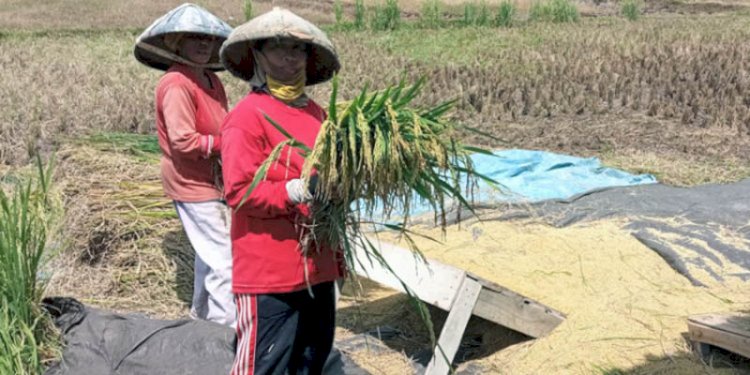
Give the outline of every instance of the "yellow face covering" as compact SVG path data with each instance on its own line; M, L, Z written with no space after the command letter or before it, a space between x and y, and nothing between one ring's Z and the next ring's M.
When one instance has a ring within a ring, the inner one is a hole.
M306 74L305 69L302 69L298 75L293 79L292 83L285 83L277 80L267 74L266 76L268 88L272 96L286 103L291 103L303 95L306 81Z

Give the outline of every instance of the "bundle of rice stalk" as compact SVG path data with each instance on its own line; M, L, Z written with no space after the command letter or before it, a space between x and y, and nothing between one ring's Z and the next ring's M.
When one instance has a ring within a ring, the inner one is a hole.
M372 224L401 232L417 255L422 256L414 244L406 227L413 203L429 204L435 213L434 222L445 229L447 212L456 203L473 212L470 202L471 190L479 178L495 186L495 181L474 171L470 156L474 153L492 154L485 150L462 143L458 138L459 126L444 118L455 102L451 101L426 109L416 109L409 106L424 85L424 78L409 86L402 81L399 85L371 93L366 86L358 96L349 102L337 103L338 80L334 78L328 113L312 149L296 140L279 124L266 117L288 140L277 145L259 169L242 202L265 176L267 170L278 160L285 146L298 149L305 158L301 179L308 180L314 172L318 175L315 202L312 206L312 218L307 243L325 244L343 249L347 266L351 269L359 260L355 258L354 246L362 246L369 257L390 268L374 246L364 234L364 225ZM315 250L303 245L303 252ZM372 217L379 217L382 222L374 222ZM460 127L475 132L479 131L466 127Z

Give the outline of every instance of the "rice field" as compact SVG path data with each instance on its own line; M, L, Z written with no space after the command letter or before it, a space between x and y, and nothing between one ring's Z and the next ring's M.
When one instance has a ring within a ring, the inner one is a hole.
M681 186L736 181L750 176L750 49L750 15L743 2L648 2L637 22L619 16L615 3L576 3L582 17L575 23L529 22L530 2L517 2L513 27L462 26L467 1L443 0L440 7L445 24L436 28L419 26L423 1L399 1L401 25L391 32L335 26L334 1L253 1L253 11L260 12L282 5L324 26L339 51L342 63L338 98L353 99L366 84L374 90L425 77L425 88L413 103L424 108L456 99L450 118L493 135L496 141L463 132L460 139L468 144L488 148L529 148L601 158L605 164L637 173L653 173L663 182ZM145 25L182 1L153 1L112 2L59 0L44 2L9 0L0 3L0 158L0 176L11 176L30 169L37 154L55 155L57 165L54 181L64 206L63 249L46 267L56 270L46 286L47 295L73 295L84 303L114 310L144 312L163 319L185 316L192 288L192 255L170 202L161 196L152 97L160 72L141 67L132 56L132 42ZM206 0L199 3L235 25L244 21L243 0ZM232 106L247 91L245 84L222 72ZM311 96L325 106L331 93L331 85L313 86ZM340 2L346 22L354 20L355 0ZM41 356L23 360L35 363L54 355L43 347ZM486 1L494 15L502 1ZM356 320L348 309L341 321ZM346 335L355 324L338 327ZM384 2L374 0L363 2L371 7ZM28 373L39 373L35 364Z
M383 88L404 78L413 81L422 76L427 78L426 88L417 105L458 99L455 119L494 134L506 142L482 146L534 148L600 157L616 166L655 172L666 182L683 185L736 180L748 175L748 114L745 99L748 66L746 40L749 29L747 16L732 13L707 16L645 18L636 24L617 18L585 18L577 24L531 24L511 29L489 28L402 29L390 32L356 31L331 31L343 61L341 98L351 98L368 82L372 88ZM159 72L142 68L131 57L131 47L138 30L19 31L14 29L2 31L2 73L0 130L7 141L0 143L0 161L4 164L24 164L36 150L51 151L66 139L96 131L119 131L146 134L153 131L151 93ZM673 160L683 160L702 171L725 162L733 166L726 172L701 176L681 169L666 173L650 153ZM245 90L241 82L223 74L232 101L237 101ZM313 89L313 96L325 105L331 88L324 85ZM388 69L370 69L371 61L376 61Z

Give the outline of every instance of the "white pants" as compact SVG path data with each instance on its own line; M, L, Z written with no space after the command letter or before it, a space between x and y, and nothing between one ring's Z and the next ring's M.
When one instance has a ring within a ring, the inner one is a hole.
M236 310L232 288L231 276L232 272L232 254L231 250L230 225L231 216L228 208L225 203L218 201L191 203L175 201L176 210L189 240L195 252L194 279L194 287L192 304L190 314L195 318L203 319L234 327L236 323Z

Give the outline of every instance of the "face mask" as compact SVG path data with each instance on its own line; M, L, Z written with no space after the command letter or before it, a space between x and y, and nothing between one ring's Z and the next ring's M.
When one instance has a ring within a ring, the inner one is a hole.
M298 75L289 83L284 83L277 80L268 74L266 76L268 88L272 96L286 103L291 103L303 95L306 81L306 73L303 68Z

